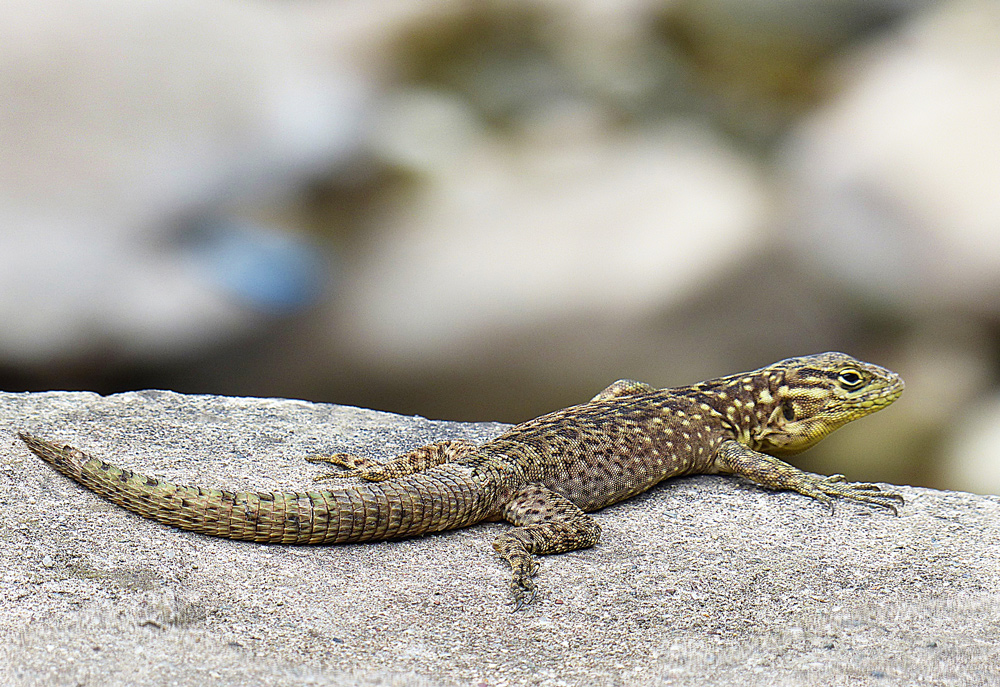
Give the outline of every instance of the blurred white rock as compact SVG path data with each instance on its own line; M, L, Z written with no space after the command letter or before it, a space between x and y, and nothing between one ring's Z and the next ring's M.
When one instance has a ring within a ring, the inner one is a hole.
M1000 397L996 396L970 405L961 416L957 417L948 441L945 445L942 463L938 470L939 484L944 488L983 494L1000 494L1000 416Z
M785 150L788 192L792 205L787 238L804 260L863 295L914 312L953 308L992 315L1000 313L1000 23L1000 3L973 0L946 4L920 17L844 62L836 76L842 90L800 128Z
M593 317L622 322L663 309L700 291L766 250L764 226L769 214L769 197L758 169L702 126L684 121L644 130L617 130L606 123L599 110L577 102L554 104L513 135L489 132L461 100L435 92L415 89L386 102L374 136L383 157L411 171L414 183L396 205L388 204L372 222L338 315L337 325L359 354L384 364L437 364L479 354L495 333L527 332L556 318Z
M302 26L279 5L219 0L16 0L0 4L0 267L0 363L41 364L95 354L141 358L183 354L196 347L246 331L269 315L252 294L232 289L232 255L201 250L198 226L225 212L226 205L279 196L303 176L332 167L354 149L370 84L334 63L304 37ZM310 247L292 240L280 250L264 229L249 228L239 241L212 245L246 253L259 250L259 261L242 260L242 266L286 260L289 279L318 279L317 274L294 273ZM216 237L210 229L204 238L210 245Z

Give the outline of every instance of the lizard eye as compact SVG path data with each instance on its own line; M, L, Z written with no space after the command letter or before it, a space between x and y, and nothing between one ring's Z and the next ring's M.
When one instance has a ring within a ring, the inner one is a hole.
M838 379L842 386L850 390L860 387L864 383L864 379L856 370L850 369L846 369L840 372Z

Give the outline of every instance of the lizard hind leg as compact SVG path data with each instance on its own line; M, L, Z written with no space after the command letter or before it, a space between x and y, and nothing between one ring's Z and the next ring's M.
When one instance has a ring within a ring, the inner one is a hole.
M615 398L619 398L641 394L655 392L656 388L646 383L628 379L620 379L613 383L593 397L589 402L592 403L599 402Z
M599 525L570 500L540 484L529 484L520 490L504 509L501 516L517 527L497 537L493 544L494 548L511 566L512 576L510 586L513 599L513 611L519 610L534 600L537 590L532 578L539 568L532 555L559 553L593 546L599 539L601 530Z
M381 463L347 453L340 453L324 456L309 456L305 459L310 462L323 462L346 468L338 472L323 474L316 477L315 481L355 477L370 481L384 481L404 477L444 463L455 461L477 450L476 444L463 440L445 440L414 449L386 462Z

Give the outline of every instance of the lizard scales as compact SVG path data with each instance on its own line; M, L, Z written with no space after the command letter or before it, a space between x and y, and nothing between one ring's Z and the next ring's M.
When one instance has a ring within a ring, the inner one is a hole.
M471 525L484 520L505 520L516 526L495 539L494 547L511 566L515 609L534 599L535 554L557 553L595 545L601 533L597 522L585 514L633 496L666 479L688 474L734 474L768 488L794 490L832 506L835 496L896 510L904 499L873 484L847 483L842 475L824 476L804 472L777 458L805 450L842 425L888 406L902 394L903 382L894 372L838 352L782 360L762 369L677 388L659 389L633 380L619 380L589 401L521 423L480 446L462 441L444 441L422 447L381 464L346 454L309 458L347 468L316 479L357 478L330 489L296 492L237 492L178 485L120 468L72 448L20 433L29 449L62 473L115 503L152 520L211 536L285 544L342 543L399 538Z

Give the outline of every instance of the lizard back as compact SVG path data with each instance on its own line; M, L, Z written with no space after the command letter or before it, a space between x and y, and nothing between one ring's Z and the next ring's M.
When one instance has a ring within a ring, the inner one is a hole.
M700 408L698 403L675 390L668 389L589 402L551 413L518 425L488 444L487 452L518 456L529 482L538 482L563 495L586 512L597 510L643 492L663 480L678 476L706 472L713 459L713 452L726 436L715 412Z

